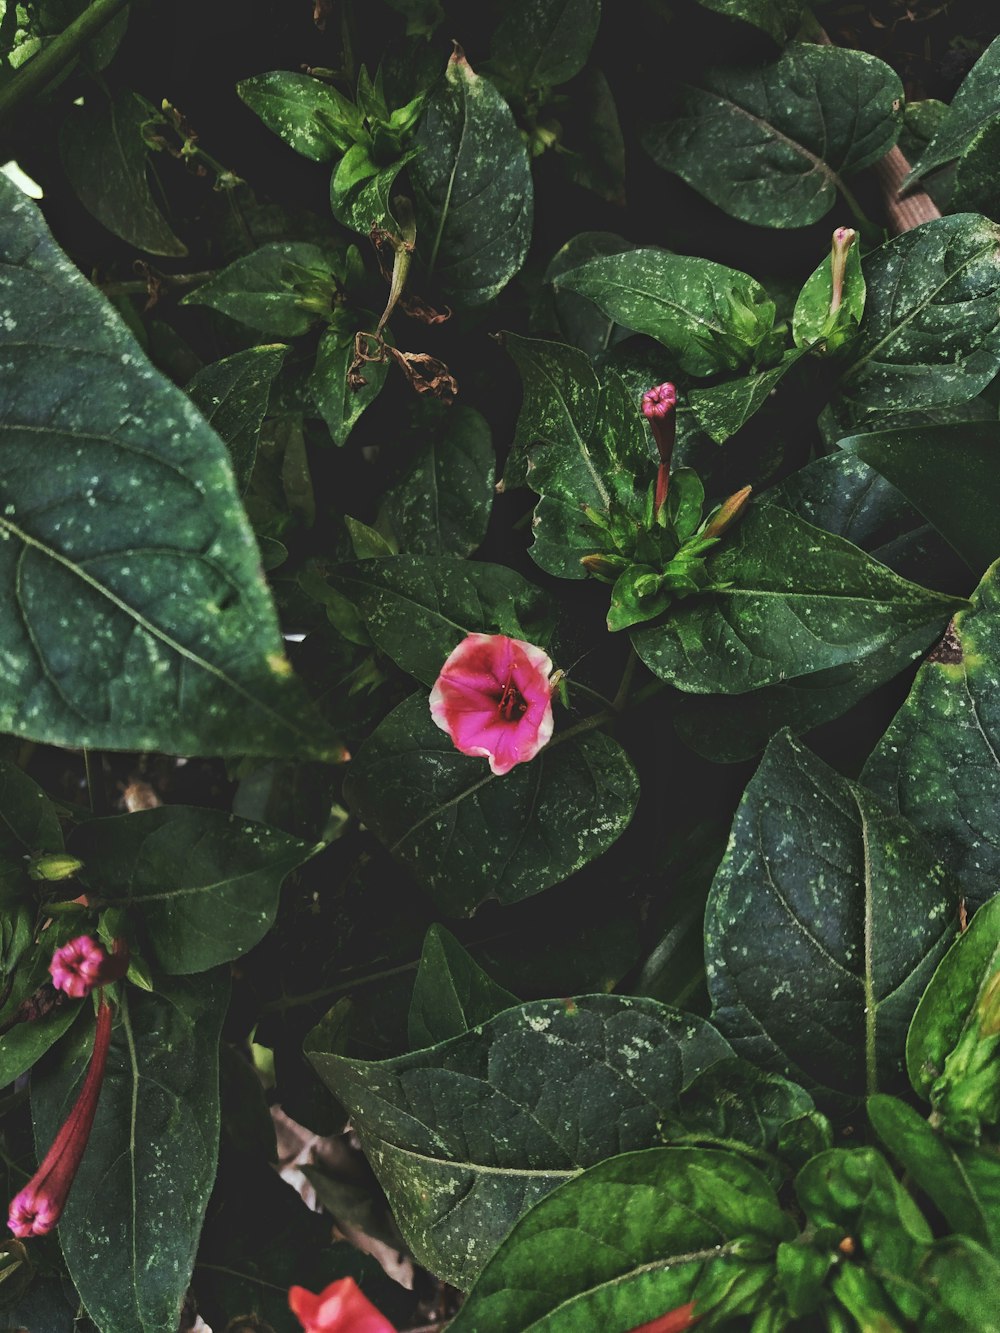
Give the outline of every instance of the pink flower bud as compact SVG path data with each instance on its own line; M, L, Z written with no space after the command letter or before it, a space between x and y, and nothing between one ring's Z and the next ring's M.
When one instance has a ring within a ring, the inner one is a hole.
M368 1299L362 1292L353 1278L347 1277L330 1284L318 1295L298 1286L292 1286L288 1292L289 1306L302 1325L304 1333L395 1333L394 1327Z
M447 657L429 698L432 720L450 736L457 749L466 755L487 757L492 772L500 777L516 765L531 760L550 739L553 731L551 660L541 648L507 636L472 633Z
M847 254L857 235L853 228L839 227L833 232L831 256L831 296L830 313L834 314L840 307L843 297L843 289L847 258Z
M645 392L642 399L642 411L650 425L660 457L654 501L654 515L658 516L666 499L669 486L669 471L676 433L675 407L677 400L676 388L672 383L666 382Z
M15 1196L10 1205L8 1226L17 1238L47 1234L56 1225L63 1211L92 1129L104 1075L111 1033L112 1008L103 998L98 1011L93 1050L87 1074L71 1112L53 1141L38 1170L26 1186Z

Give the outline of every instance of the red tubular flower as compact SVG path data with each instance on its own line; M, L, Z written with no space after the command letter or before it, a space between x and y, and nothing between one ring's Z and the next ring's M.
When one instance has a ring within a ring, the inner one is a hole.
M518 764L532 759L551 737L553 730L551 660L540 647L507 636L476 633L468 635L446 660L430 695L430 708L434 722L450 736L457 749L464 754L488 758L492 772L500 777Z
M630 1331L630 1333L681 1333L694 1325L698 1321L699 1316L694 1315L694 1302L688 1302L650 1322L645 1323Z
M109 956L98 942L88 935L81 935L55 950L49 966L53 986L75 999L83 998L95 988L121 978L128 968L128 951L124 940L115 940L114 955Z
M71 1112L53 1141L38 1170L29 1182L10 1203L8 1226L17 1238L47 1234L57 1224L64 1208L92 1129L104 1074L111 1033L112 1008L103 997L98 1012L93 1051L87 1073Z
M654 504L654 514L658 516L668 494L670 465L676 434L676 424L675 409L677 398L676 388L672 383L666 382L647 391L642 397L642 411L650 425L658 450L660 461L657 477Z
M292 1286L288 1293L289 1306L302 1325L305 1333L395 1333L394 1327L364 1295L353 1278L347 1277L332 1283L317 1295L299 1286Z

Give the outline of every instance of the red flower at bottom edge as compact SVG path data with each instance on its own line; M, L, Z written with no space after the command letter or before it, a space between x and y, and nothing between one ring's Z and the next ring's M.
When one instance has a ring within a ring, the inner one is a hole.
M396 1333L394 1327L368 1299L362 1292L353 1278L347 1277L331 1283L318 1296L299 1286L291 1286L288 1297L290 1308L302 1324L305 1333Z
M698 1322L699 1316L694 1315L694 1302L689 1302L661 1316L630 1331L630 1333L682 1333Z

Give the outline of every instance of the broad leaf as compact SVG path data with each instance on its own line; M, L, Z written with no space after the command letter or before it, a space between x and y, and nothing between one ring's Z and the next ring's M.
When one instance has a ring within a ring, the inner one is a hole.
M752 25L766 33L778 44L782 44L795 33L801 21L803 8L802 0L697 0L703 7Z
M926 175L936 168L963 155L978 133L1000 114L1000 37L990 44L963 81L931 142L912 167L911 179Z
M96 1120L59 1229L62 1250L80 1297L103 1333L176 1333L180 1307L189 1283L204 1212L215 1175L219 1132L218 1043L226 1008L228 980L223 972L173 981L153 993L125 990L116 1019ZM72 1104L93 1044L93 1022L79 1024L32 1080L32 1101L39 1155L49 1146Z
M740 693L848 664L927 629L929 639L961 602L908 583L846 541L813 527L775 505L753 506L707 559L710 590L679 603L662 622L632 632L632 640L642 660L657 675L693 693Z
M432 1049L371 1064L313 1051L310 1058L335 1095L350 1109L353 1122L414 1254L432 1271L461 1288L468 1287L505 1233L530 1205L555 1186L613 1153L658 1143L660 1119L699 1073L731 1052L707 1022L646 1000L590 995L577 1000L540 1001L510 1009L476 1029Z
M675 365L693 375L707 375L744 366L771 332L776 308L760 284L745 274L709 260L672 254L665 250L648 248L597 257L556 276L555 287L584 295L622 326L654 337L674 354Z
M461 1034L488 1021L501 1012L519 1003L517 997L494 982L450 933L443 926L433 925L425 938L413 991L408 1018L408 1034L410 1046L415 1049L431 1046Z
M869 54L828 46L793 43L769 66L719 66L704 75L704 87L684 89L682 113L673 121L651 127L644 139L646 148L660 166L681 176L701 194L736 218L762 226L801 227L824 217L839 197L851 199L844 178L877 160L894 145L902 118L903 88L894 70Z
M781 735L770 744L739 805L728 850L710 891L705 920L706 962L714 1019L741 1056L811 1087L821 1086L853 1097L899 1080L906 1029L921 993L955 933L959 889L904 819L886 813L864 789L839 777L792 739Z
M601 15L601 0L515 0L504 7L501 19L493 34L490 66L521 94L537 89L546 89L566 82L583 69L597 32Z
M239 95L267 126L299 153L315 161L329 162L347 150L352 142L346 128L356 125L360 131L362 119L356 108L331 85L309 75L281 70L257 75L236 85Z
M693 1300L698 1314L710 1312L717 1318L758 1310L761 1290L772 1284L777 1245L792 1238L795 1229L763 1174L731 1154L702 1149L658 1148L620 1154L572 1179L539 1203L519 1222L486 1267L451 1327L454 1333L572 1333L600 1329L602 1333L625 1333Z
M396 707L367 740L350 768L344 794L361 819L422 883L442 911L455 916L471 915L489 897L509 905L562 881L611 846L629 824L638 796L638 780L624 751L611 739L598 731L560 741L559 732L533 761L520 765L500 779L491 774L484 760L463 756L431 719L426 696L419 692Z
M867 257L863 265L868 295L859 339L853 346L854 360L842 379L843 391L856 404L885 411L961 403L973 398L992 381L1000 367L1000 226L976 214L957 214L923 224L894 238Z
M228 448L240 491L244 493L249 483L257 453L261 427L267 410L272 383L280 370L287 350L283 345L263 345L233 354L199 371L186 387L187 393Z
M355 144L346 153L335 170L331 180L330 198L332 211L336 219L344 225L367 237L374 226L397 231L398 227L393 217L390 196L400 171L417 156L417 150L410 150L388 165L379 165L372 158L369 149L363 144Z
M0 289L7 318L0 334L0 430L4 459L0 496L0 578L6 610L0 633L4 672L0 688L0 729L54 744L202 754L245 753L331 757L339 750L293 678L224 447L190 401L149 366L130 334L50 238L37 209L5 177L0 179Z
M333 273L335 259L325 247L309 242L272 242L235 261L183 298L182 304L207 306L271 338L292 338L305 333L317 319L316 310L305 303L303 284L316 283L317 287L324 288L331 305L335 288Z
M689 402L697 422L709 437L717 443L724 443L741 429L751 417L774 395L781 380L803 354L797 350L789 350L778 365L767 370L705 389L693 389L689 395Z
M364 385L355 390L348 382L348 371L354 361L355 341L352 333L345 337L331 329L323 333L318 346L315 365L309 383L316 405L328 428L335 445L343 446L364 411L377 398L383 387L388 373L388 362L372 361L365 364L363 370Z
M80 824L71 837L71 850L85 863L79 877L100 904L122 908L140 920L158 966L171 975L200 972L240 956L259 941L273 923L281 885L287 874L317 850L266 826L245 821L223 811L179 806L167 806Z
M596 257L618 254L632 248L631 244L616 233L593 231L579 233L560 248L550 262L545 274L545 282L552 284L555 320L562 339L585 352L594 361L611 346L628 335L629 331L605 314L596 303L574 291L557 283L562 275Z
M415 141L418 154L409 167L416 202L418 259L447 297L464 306L479 306L498 294L523 265L530 239L533 213L532 181L527 153L510 109L491 83L473 72L459 48L448 62L443 82L429 96Z

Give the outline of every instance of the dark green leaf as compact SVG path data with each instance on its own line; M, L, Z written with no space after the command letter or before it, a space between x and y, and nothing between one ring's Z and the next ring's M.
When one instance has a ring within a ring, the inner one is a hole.
M332 86L309 75L281 70L258 75L236 84L239 95L267 126L298 152L314 161L329 162L347 150L352 144L350 128L361 129L361 117L357 109Z
M441 910L455 916L469 915L489 897L509 905L560 882L611 846L629 824L638 796L637 778L625 753L613 740L597 731L562 742L558 735L533 761L520 765L500 779L492 775L484 760L463 756L431 719L426 696L419 692L395 709L366 741L349 772L344 793L362 820L426 887Z
M435 1273L463 1288L471 1283L504 1234L529 1206L556 1185L612 1153L657 1143L660 1119L697 1074L730 1053L727 1045L705 1021L642 999L590 995L579 1000L541 1001L510 1009L476 1029L432 1049L372 1064L315 1052L310 1056L321 1076L346 1106L414 1254Z
M186 392L228 447L240 492L247 489L256 457L261 427L267 410L271 386L280 369L287 350L283 345L265 345L238 352L199 371L187 385Z
M348 384L347 373L354 359L355 347L353 334L346 338L329 329L321 337L317 351L315 366L309 382L314 399L336 445L343 445L364 411L377 398L383 387L388 373L388 362L373 361L365 363L362 373L365 383L360 389L354 389Z
M583 68L597 33L601 12L601 0L514 0L503 7L501 20L493 35L491 50L491 65L514 89L523 94L531 90L548 88L567 82Z
M793 43L769 66L720 66L706 73L703 88L685 88L682 114L674 121L652 127L645 136L645 146L659 165L678 174L709 200L735 217L760 226L801 227L824 217L839 197L851 199L843 179L877 160L894 145L902 118L903 88L894 70L869 54L837 47Z
M491 82L476 75L458 48L448 64L444 80L429 96L415 142L419 153L409 168L417 209L417 256L448 298L467 306L480 305L497 295L523 265L531 235L533 208L532 181L527 153L509 108Z
M596 231L579 233L562 246L550 262L545 274L546 282L553 284L553 297L558 328L565 340L584 351L592 361L629 332L605 315L597 304L576 292L556 283L562 275L596 257L618 254L631 248L630 242L614 233Z
M408 1036L411 1047L417 1049L433 1045L459 1035L490 1020L502 1011L518 1004L518 998L494 982L450 933L438 924L428 929L413 990L408 1019Z
M65 171L85 208L114 234L147 253L175 257L187 255L187 248L173 233L154 200L147 178L147 146L142 133L145 123L157 123L161 117L141 96L125 88L119 91L112 102L94 87L82 108L73 107L63 121L60 137L60 154Z
M906 1028L923 989L954 934L959 889L905 821L884 811L864 789L839 777L792 739L781 735L770 744L736 814L729 848L713 884L705 914L706 963L715 1019L742 1056L810 1087L822 1086L853 1097L899 1079Z
M799 350L788 350L778 365L767 370L705 389L694 389L688 395L691 408L700 427L717 443L724 443L742 427L775 393L777 386L787 372L803 355Z
M1000 213L1000 195L995 168L1000 141L1000 114L997 114L978 131L957 163L954 174L954 186L949 203L951 210L983 213L995 219Z
M0 759L0 910L9 910L19 899L31 894L32 884L27 875L27 859L40 853L57 852L63 850L63 834L56 809L43 790L17 766Z
M60 1243L74 1283L102 1333L176 1333L181 1304L189 1282L204 1212L215 1175L219 1132L218 1041L227 1002L228 976L218 972L195 978L175 979L152 994L128 989L119 1007L94 1127L59 1228ZM93 1022L79 1025L32 1082L32 1099L39 1155L49 1146L72 1104L93 1044Z
M328 287L332 302L333 284L331 254L323 246L306 242L273 242L260 247L252 253L238 259L182 299L182 305L205 305L269 337L291 338L305 333L317 319L317 313L303 304L303 293L297 289L305 271L316 274L319 283Z
M854 360L841 381L845 394L856 404L886 411L965 402L973 398L994 379L1000 364L1000 226L976 214L958 214L926 223L896 237L868 256L863 264L868 296L859 339L853 346Z
M783 44L797 29L802 18L803 0L697 0L703 7L750 24L766 33L778 44Z
M4 477L0 485L0 569L7 611L0 632L5 667L0 692L0 729L55 744L203 754L247 753L331 757L339 751L291 673L224 447L190 401L149 366L136 344L106 304L54 244L36 207L0 176L3 329L0 333L0 429L4 436Z
M934 135L932 141L916 162L911 173L911 179L926 175L933 170L962 155L979 132L1000 113L1000 37L991 43L966 77L954 97L940 127Z
M316 850L282 833L217 810L178 806L168 806L84 823L73 832L70 849L86 863L79 877L101 904L124 908L140 917L160 968L173 975L200 972L242 955L262 937L274 921L280 887L287 874Z

